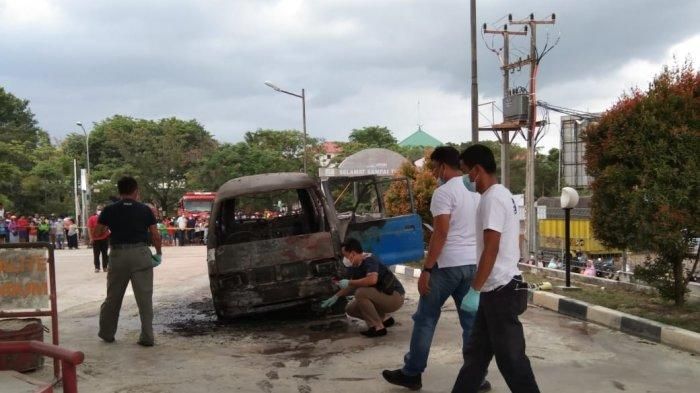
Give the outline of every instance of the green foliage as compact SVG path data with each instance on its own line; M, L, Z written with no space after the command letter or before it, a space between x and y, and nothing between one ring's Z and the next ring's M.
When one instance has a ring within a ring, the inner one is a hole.
M561 193L558 188L559 154L559 149L553 148L549 150L547 155L536 153L535 180L535 196L536 198L544 196L557 196Z
M378 148L393 148L398 142L389 129L385 127L375 126L369 126L358 129L353 129L349 137L349 141L364 146L367 148L373 147Z
M700 148L700 75L689 62L682 66L666 67L653 81L646 92L634 90L628 95L623 95L617 104L607 111L598 124L590 128L585 135L587 171L593 176L592 221L595 236L608 246L625 249L652 251L660 257L634 272L643 276L663 294L679 304L683 304L688 278L683 266L683 259L691 238L700 232L700 207L698 203L700 186L698 155Z
M432 223L432 215L430 212L430 202L434 191L437 187L437 179L434 177L429 169L430 165L429 157L432 150L426 150L424 157L426 162L420 169L411 163L405 163L396 175L400 177L406 177L410 179L416 211L421 217L424 223ZM401 183L395 182L390 187L385 196L385 203L388 213L393 216L410 213L410 208L408 196L405 186ZM431 234L426 234L426 242Z
M116 189L110 187L119 177L129 174L138 179L143 200L152 202L165 211L173 210L177 201L188 188L187 179L188 172L209 157L215 151L217 144L211 135L195 120L186 121L174 118L161 119L157 121L131 118L124 116L114 116L95 124L90 136L91 184L99 184L99 191L92 200L96 203L104 203L108 196L116 194ZM64 144L64 149L81 157L78 147L81 135L69 135Z
M285 130L281 131L262 129L245 134L244 142L233 144L223 144L197 167L190 172L188 178L189 183L203 189L215 190L228 180L238 177L271 172L299 172L303 170L303 133L295 130ZM315 152L319 150L318 140L314 138L307 138L307 172L312 176L318 173L318 164L313 158Z
M29 101L20 99L0 87L0 142L7 143L13 142L21 144L28 144L29 149L37 146L42 136L46 135L38 126L33 114L29 108Z
M559 150L554 148L549 150L547 155L536 153L535 180L535 196L558 196L560 191L558 188ZM527 148L512 143L509 148L510 176L510 183L509 188L513 194L521 194L525 192L525 174L527 154ZM501 145L496 141L480 141L479 143L488 147L493 153L496 160L497 168L496 172L500 178L501 164ZM459 145L451 144L461 152L473 143L467 142Z
M388 128L376 126L370 126L359 129L353 129L349 137L349 142L338 142L343 152L335 157L332 163L338 164L348 157L362 150L370 148L384 148L398 153L405 157L410 161L413 162L423 157L429 148L412 146L406 147L399 146L396 139Z
M29 101L20 99L0 88L0 174L0 199L7 209L21 214L46 213L64 213L70 210L70 201L66 196L71 184L66 178L66 167L60 151L51 145L47 134L39 128L33 114L29 108Z

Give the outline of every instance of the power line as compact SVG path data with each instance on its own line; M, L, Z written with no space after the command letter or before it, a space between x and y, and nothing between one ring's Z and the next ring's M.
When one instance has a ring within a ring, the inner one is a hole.
M560 113L572 116L575 116L583 119L592 120L599 119L602 115L602 113L592 112L583 111L554 105L540 100L537 101L537 106Z

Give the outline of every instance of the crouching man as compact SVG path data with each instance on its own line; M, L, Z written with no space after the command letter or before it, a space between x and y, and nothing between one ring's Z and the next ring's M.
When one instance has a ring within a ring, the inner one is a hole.
M343 264L347 267L349 279L342 279L338 283L341 289L333 296L322 303L323 308L331 307L340 297L354 294L354 299L346 307L346 314L364 320L367 324L368 330L360 333L368 337L379 337L387 334L386 328L394 325L395 320L387 314L395 312L403 305L404 301L405 290L399 281L389 269L370 254L364 253L360 242L353 238L349 238L342 244Z

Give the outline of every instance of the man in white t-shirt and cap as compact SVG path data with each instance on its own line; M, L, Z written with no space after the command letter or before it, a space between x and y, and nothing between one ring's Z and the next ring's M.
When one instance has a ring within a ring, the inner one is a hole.
M476 189L481 195L477 213L477 254L479 258L477 272L468 293L464 298L460 308L477 316L465 350L464 362L453 388L452 393L473 393L478 391L480 382L484 377L491 361L495 355L498 367L511 391L527 393L539 391L529 360L525 352L525 340L522 325L517 317L527 308L527 286L523 281L517 266L520 255L519 246L519 223L517 206L510 191L497 181L494 155L488 147L476 144L467 148L460 156L462 169L476 185Z
M463 332L463 352L469 337L474 320L474 314L461 310L459 306L469 289L476 270L476 239L475 220L479 197L477 193L468 190L459 167L459 153L455 148L448 146L439 146L430 155L430 163L433 174L438 180L439 186L433 193L430 208L433 218L433 231L421 275L418 282L420 297L416 313L413 316L414 323L409 352L405 355L403 368L395 370L384 370L382 375L390 383L414 390L420 389L422 385L421 375L425 370L435 328L441 313L441 308L450 296L454 300ZM484 391L490 389L490 385L482 376L478 384Z

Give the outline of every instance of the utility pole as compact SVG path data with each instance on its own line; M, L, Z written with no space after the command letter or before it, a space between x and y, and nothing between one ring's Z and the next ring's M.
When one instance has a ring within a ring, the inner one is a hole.
M528 19L516 21L512 20L512 15L509 15L509 24L527 25L530 30L530 56L524 62L520 61L514 64L522 65L522 63L529 63L530 68L529 115L529 124L526 138L527 146L526 175L526 191L525 195L526 221L526 241L525 248L528 253L534 253L536 250L535 238L536 228L536 222L534 193L535 157L535 147L538 135L537 128L537 118L536 80L540 56L537 50L537 38L536 33L537 25L542 24L555 24L555 14L551 14L551 19L547 20L535 20L534 15L531 13Z
M73 186L74 193L75 221L77 224L78 220L80 207L79 205L78 188L78 183L77 178L78 174L77 169L77 161L78 160L74 159L74 188Z
M501 69L503 70L503 94L505 99L509 94L509 75L510 71L509 64L509 41L511 35L527 35L527 25L523 32L512 31L508 31L507 24L503 26L503 30L488 30L486 23L483 26L483 32L486 34L498 34L502 36L504 41L502 65ZM508 188L510 187L510 171L509 148L511 141L509 134L510 130L506 128L501 130L501 138L499 138L501 143L501 184Z
M476 0L470 0L470 14L471 46L471 141L474 143L478 142L478 135L479 131L478 122L478 90L477 67L476 23Z

